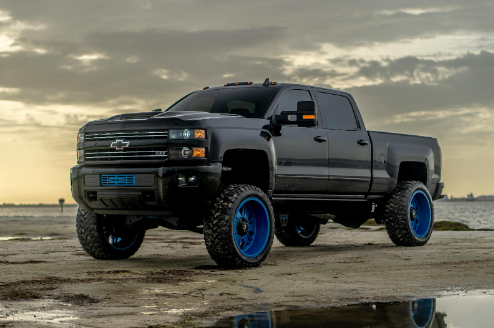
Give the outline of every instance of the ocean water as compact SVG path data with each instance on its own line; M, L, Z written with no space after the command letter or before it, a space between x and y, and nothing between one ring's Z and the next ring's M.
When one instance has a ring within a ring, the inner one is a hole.
M435 213L435 221L450 221L463 223L474 229L494 229L494 202L486 201L460 201L456 202L446 201L434 201Z
M0 218L5 217L55 217L66 216L75 217L77 211L78 205L64 205L62 213L59 205L35 206L20 206L7 207L0 206Z
M435 201L435 221L450 221L463 223L474 229L494 229L494 202L483 202L477 201L471 202L463 201L465 202ZM5 217L55 217L64 216L75 217L77 209L77 205L65 205L62 213L59 206L26 206L4 207L0 206L0 218Z

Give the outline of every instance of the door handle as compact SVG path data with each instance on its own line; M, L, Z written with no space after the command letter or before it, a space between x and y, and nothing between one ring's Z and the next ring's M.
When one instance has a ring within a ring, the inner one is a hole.
M362 140L357 141L358 144L362 146L368 145L370 143L366 140L360 139Z
M314 140L318 142L326 142L327 140L325 137L317 136L313 138L315 139Z

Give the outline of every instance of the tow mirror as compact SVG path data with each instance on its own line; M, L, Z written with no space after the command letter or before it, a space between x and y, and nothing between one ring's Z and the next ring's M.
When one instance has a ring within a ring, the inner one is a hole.
M272 123L279 126L286 125L297 125L300 127L311 127L317 125L317 113L315 103L314 101L299 101L297 104L297 111L283 111L278 115L274 115L272 118ZM296 120L290 120L290 115L296 115Z

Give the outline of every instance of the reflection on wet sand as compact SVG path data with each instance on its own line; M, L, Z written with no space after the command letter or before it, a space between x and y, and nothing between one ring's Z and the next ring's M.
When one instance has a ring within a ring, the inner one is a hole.
M436 300L428 298L406 302L390 303L374 303L362 305L355 305L338 308L324 309L314 309L267 312L259 312L251 314L241 315L221 320L211 327L260 328L291 328L314 327L335 327L360 328L446 328L445 313L436 312Z

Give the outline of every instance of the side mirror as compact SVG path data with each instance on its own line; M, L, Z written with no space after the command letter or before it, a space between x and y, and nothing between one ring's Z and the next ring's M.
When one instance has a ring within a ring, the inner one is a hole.
M278 115L274 115L272 119L272 123L279 126L284 125L297 125L300 127L311 127L317 125L317 113L315 103L314 101L299 101L297 104L297 111L283 111ZM289 117L291 115L296 115L296 120L290 120Z

